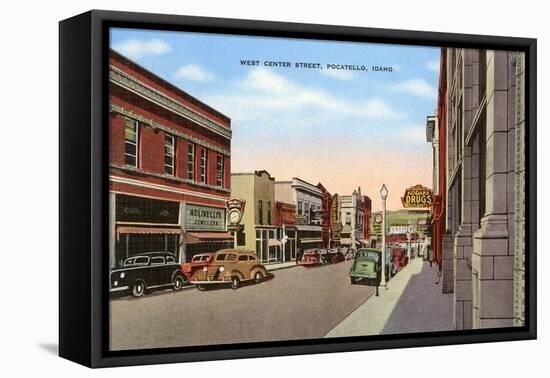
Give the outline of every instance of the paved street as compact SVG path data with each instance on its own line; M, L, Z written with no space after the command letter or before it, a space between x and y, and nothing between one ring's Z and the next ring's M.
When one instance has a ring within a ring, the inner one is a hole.
M138 299L127 297L111 300L111 350L183 346L278 340L317 338L325 335L374 294L374 288L361 285L350 285L348 274L352 261L312 268L295 267L274 271L272 278L260 284L244 286L235 291L228 288L217 289L201 292L192 287L176 293L170 290L153 293Z

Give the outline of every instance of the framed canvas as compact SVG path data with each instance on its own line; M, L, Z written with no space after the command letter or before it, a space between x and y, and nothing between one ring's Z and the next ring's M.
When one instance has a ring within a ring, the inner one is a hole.
M534 39L102 11L92 11L60 22L60 218L59 353L63 357L91 367L146 364L532 339L536 337L536 43Z

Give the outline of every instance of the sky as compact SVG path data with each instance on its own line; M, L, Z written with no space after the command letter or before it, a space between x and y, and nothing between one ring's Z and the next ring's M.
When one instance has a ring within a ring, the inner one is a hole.
M358 188L372 199L373 210L381 209L380 188L384 182L389 190L387 209L394 210L402 208L400 199L406 188L418 184L432 188L432 159L431 144L425 141L425 116L434 114L436 106L440 48L408 46L227 35L111 28L110 45L115 50L231 118L232 135L231 158L232 172L248 172L256 170L266 170L279 181L298 177L314 184L321 182L331 193L350 194ZM327 65L344 65L365 66L368 70L331 69ZM295 63L319 63L319 68L296 68ZM264 62L290 62L291 67L265 66ZM259 65L242 65L243 60L259 61ZM373 70L373 66L392 68L390 72Z

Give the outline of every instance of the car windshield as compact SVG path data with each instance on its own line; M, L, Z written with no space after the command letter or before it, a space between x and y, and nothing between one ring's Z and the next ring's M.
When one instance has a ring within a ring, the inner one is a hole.
M371 259L377 262L379 258L379 254L377 252L373 251L361 251L358 255L358 257L361 257Z

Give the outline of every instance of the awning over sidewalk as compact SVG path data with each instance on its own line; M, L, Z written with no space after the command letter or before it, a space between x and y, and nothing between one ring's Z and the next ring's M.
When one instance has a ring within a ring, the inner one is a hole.
M216 242L233 241L233 237L231 233L225 232L189 232L185 234L185 242L188 244L206 243L211 242Z
M299 242L304 243L317 243L322 242L322 239L320 238L303 238L299 240L301 241Z
M181 234L181 230L179 227L169 228L163 227L165 228L146 227L124 226L120 226L116 229L117 234L177 234L177 235Z
M269 239L268 242L268 246L279 246L283 245L283 242L279 240L275 239Z

